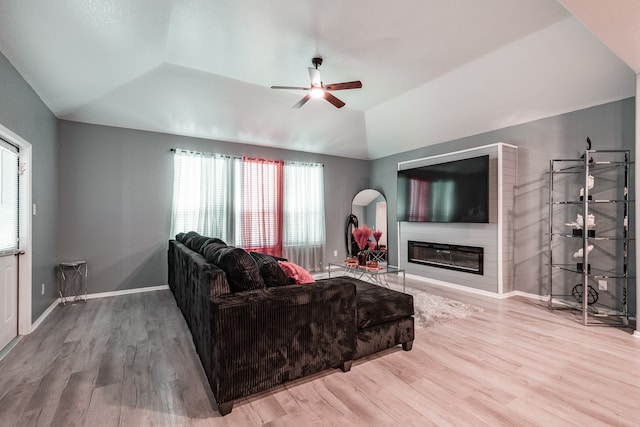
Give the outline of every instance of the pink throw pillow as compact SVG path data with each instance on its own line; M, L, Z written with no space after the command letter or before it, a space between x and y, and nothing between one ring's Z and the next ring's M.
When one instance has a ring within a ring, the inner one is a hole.
M287 276L293 279L296 284L303 284L314 283L315 279L311 275L310 273L300 266L291 262L285 261L278 261L278 263Z

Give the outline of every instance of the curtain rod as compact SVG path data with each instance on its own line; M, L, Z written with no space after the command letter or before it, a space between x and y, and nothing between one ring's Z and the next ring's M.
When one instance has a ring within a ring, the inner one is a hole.
M300 161L293 161L265 159L261 158L244 156L234 156L216 153L212 153L195 151L183 149L171 148L170 151L175 153L180 152L200 155L209 156L214 156L226 158L238 159L242 159L246 157L251 160L258 160L275 161L273 162L281 161L286 164L301 165L315 166L319 166L324 167L325 165L321 163L308 162Z
M208 156L214 156L228 158L241 159L244 157L238 156L234 156L216 153L202 152L190 150L182 149L171 148L170 151L175 153L178 152L194 154Z

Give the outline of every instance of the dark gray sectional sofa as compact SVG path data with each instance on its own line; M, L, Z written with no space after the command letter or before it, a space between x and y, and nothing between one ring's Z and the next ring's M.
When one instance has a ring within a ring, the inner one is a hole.
M350 369L352 360L401 344L405 350L410 350L414 338L413 319L413 301L410 295L383 288L350 277L336 277L302 285L291 284L288 278L276 269L277 262L264 254L249 254L242 249L229 247L218 239L204 237L190 231L169 241L168 258L168 282L192 335L194 344L221 414L225 415L231 412L234 400L331 368Z

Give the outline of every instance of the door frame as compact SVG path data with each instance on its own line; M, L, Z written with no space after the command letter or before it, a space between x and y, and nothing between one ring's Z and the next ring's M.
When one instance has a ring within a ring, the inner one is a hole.
M32 213L32 145L14 132L0 124L0 137L19 147L20 162L26 167L20 178L19 205L19 249L25 253L18 257L18 335L25 335L31 332L32 326Z

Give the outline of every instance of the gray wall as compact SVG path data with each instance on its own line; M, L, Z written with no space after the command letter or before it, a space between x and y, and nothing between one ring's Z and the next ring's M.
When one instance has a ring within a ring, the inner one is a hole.
M619 101L494 131L442 143L372 161L370 186L384 193L388 200L390 252L392 262L396 262L397 245L396 198L396 174L398 162L470 148L498 142L503 142L519 146L515 213L515 282L517 290L540 295L548 293L546 279L548 210L546 204L548 197L548 183L547 174L550 158L577 158L586 147L586 136L591 138L594 149L630 149L635 160L635 98ZM635 300L635 286L631 287L631 301ZM630 220L631 231L635 230L633 216ZM635 265L630 265L632 275L635 275ZM635 199L632 188L631 197Z
M233 155L243 155L292 161L324 163L327 243L326 262L345 259L344 230L347 217L351 211L351 200L356 193L367 186L370 162L309 153L292 151L103 126L59 121L59 177L60 193L59 216L59 255L61 259L87 259L89 267L89 293L96 293L167 284L166 251L170 230L172 196L173 160L170 148L180 148ZM334 250L338 250L338 256L334 257Z
M2 54L0 54L0 123L32 144L32 200L37 206L37 215L33 217L32 240L32 320L37 319L56 298L56 279L55 270L57 263L56 251L57 233L57 218L58 206L57 201L56 118L29 85ZM41 295L41 283L46 283L45 295Z

